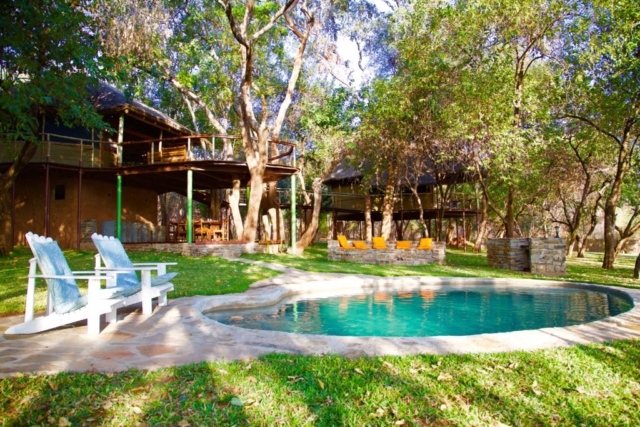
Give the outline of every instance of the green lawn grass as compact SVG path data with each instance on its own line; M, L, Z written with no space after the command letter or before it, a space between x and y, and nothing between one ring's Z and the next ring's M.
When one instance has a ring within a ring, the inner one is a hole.
M178 266L168 266L167 271L178 271L179 275L172 281L176 289L168 295L173 298L197 295L214 295L246 291L252 282L278 275L278 272L260 267L231 261L215 257L187 257L167 252L129 252L132 262L177 262ZM30 259L32 255L28 247L17 247L9 256L0 257L0 270L2 274L0 289L0 315L24 313L27 277ZM94 263L93 252L69 250L63 252L73 271L93 270ZM45 310L46 286L43 280L37 280L36 310ZM86 282L79 282L80 288L86 288Z
M555 426L631 426L640 425L640 341L622 341L604 345L598 344L540 351L485 355L380 357L349 359L338 356L313 356L271 355L248 361L202 363L147 372L134 369L115 374L91 373L63 373L55 375L28 375L0 380L0 426L42 425L167 426L249 425L380 426L458 426ZM381 267L326 262L326 248L320 245L310 249L303 257L252 255L246 257L288 265L307 270L390 275L421 274L447 276L511 277L533 277L487 267L485 256L455 251L447 253L447 266L403 267ZM170 297L243 291L251 281L274 274L257 267L211 258L190 258L164 253L131 253L135 261L163 260L178 261L181 281L175 280L176 290ZM597 253L583 260L569 260L567 279L621 286L639 286L631 277L634 256L620 258L614 271L600 270ZM24 291L28 251L19 248L11 257L0 258L0 267L12 292L3 287L1 298ZM72 268L85 269L91 267L91 254L67 251ZM14 309L0 306L6 314Z
M446 265L400 266L383 266L344 262L327 261L327 253L326 244L318 243L308 248L302 256L285 255L245 254L244 258L276 263L308 271L318 272L341 273L368 274L380 276L396 276L417 275L459 277L516 278L530 278L548 280L558 279L534 275L527 273L513 272L488 266L486 254L475 254L470 251L466 252L460 249L447 249L446 260ZM570 258L567 263L567 275L560 278L563 280L629 287L640 287L640 281L632 279L635 255L620 255L613 270L605 270L600 268L602 261L602 253L588 253L585 259Z

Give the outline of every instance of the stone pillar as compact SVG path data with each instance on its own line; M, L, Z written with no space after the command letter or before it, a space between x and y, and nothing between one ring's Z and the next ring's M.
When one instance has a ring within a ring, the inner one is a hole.
M529 239L525 238L514 238L510 239L487 239L487 255L489 266L516 271L530 271L531 267L530 263L529 248Z
M516 271L530 271L534 274L548 276L560 276L566 274L566 241L561 238L517 238L513 239L487 239L487 255L489 266Z
M561 276L566 274L566 241L562 238L532 238L530 241L531 265L531 273L546 276Z

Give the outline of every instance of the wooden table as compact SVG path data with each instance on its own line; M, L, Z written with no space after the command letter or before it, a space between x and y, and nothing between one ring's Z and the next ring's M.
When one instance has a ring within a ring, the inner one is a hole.
M192 241L228 240L228 228L225 221L206 219L202 220L198 219L193 221L192 234ZM180 221L173 221L169 222L169 229L168 234L169 240L174 241L183 242L187 240L187 223L184 219Z

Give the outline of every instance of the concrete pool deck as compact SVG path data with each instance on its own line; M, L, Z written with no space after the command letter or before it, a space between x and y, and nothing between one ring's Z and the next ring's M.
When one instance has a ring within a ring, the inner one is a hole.
M422 277L385 278L360 275L311 273L276 265L246 260L239 260L282 271L282 275L254 283L246 293L207 297L193 297L170 300L167 307L155 307L153 316L142 316L140 307L118 310L118 323L104 324L100 335L90 336L86 334L86 325L68 327L33 335L0 335L0 377L14 376L19 373L54 373L64 371L90 371L115 372L131 368L154 369L204 361L247 359L274 352L294 354L338 354L350 357L381 355L488 353L522 350L526 351L583 344L640 338L640 290L609 287L597 287L628 294L636 304L632 310L617 316L577 326L466 336L451 336L404 338L366 337L346 337L292 334L280 332L243 329L220 324L204 316L201 310L220 305L262 304L290 293L307 290L329 289L332 293L337 289L397 289L400 279L409 287L428 283L434 286L471 284L473 279ZM0 317L0 333L22 320L22 316ZM546 285L560 282L517 280L527 286ZM494 279L494 283L504 285L501 279Z

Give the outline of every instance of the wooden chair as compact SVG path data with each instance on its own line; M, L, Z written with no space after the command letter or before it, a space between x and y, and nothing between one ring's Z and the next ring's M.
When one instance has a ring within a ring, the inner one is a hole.
M32 334L87 319L87 333L96 335L100 333L100 319L102 314L106 314L107 321L115 321L117 308L123 306L127 293L125 288L115 286L117 272L106 274L98 272L72 272L57 242L49 238L42 237L29 232L25 237L34 255L30 262L27 286L27 291L24 323L12 326L5 331L6 334ZM34 318L35 292L36 278L46 279L48 291L46 312L44 316ZM88 295L82 296L75 280L88 280ZM100 281L106 281L110 288L102 289L100 285ZM41 274L36 274L36 268L40 270Z
M118 273L115 284L118 288L128 290L122 305L126 306L142 302L143 314L148 315L152 314L152 298L158 298L158 306L164 306L168 305L167 293L174 290L174 285L170 282L178 273L166 273L166 265L176 265L176 262L164 263L140 263L132 264L120 240L113 237L107 237L94 233L91 237L99 253L95 257L95 270L100 271L113 271ZM141 271L141 280L137 276L136 271ZM157 275L152 277L150 273L155 271ZM100 264L102 260L104 267Z
M179 221L176 227L176 241L181 242L183 242L187 240L187 231L186 222L184 221Z
M196 239L201 241L206 240L212 240L213 236L213 231L210 225L208 228L204 221L200 220L199 220L197 228L196 228L195 224L194 227Z

